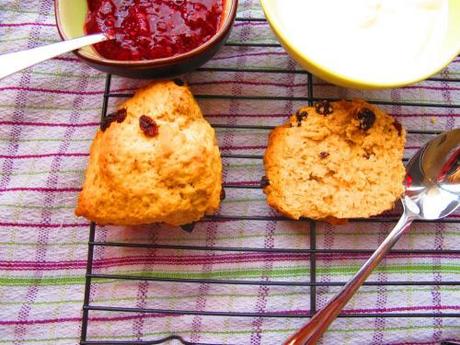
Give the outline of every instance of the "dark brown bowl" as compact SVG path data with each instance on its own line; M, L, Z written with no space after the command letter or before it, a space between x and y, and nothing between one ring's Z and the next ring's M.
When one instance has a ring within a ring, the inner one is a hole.
M75 51L76 55L91 66L101 71L127 77L148 79L155 78L167 78L179 75L194 70L202 65L212 58L222 45L224 45L231 32L236 15L238 0L224 0L224 19L219 30L209 41L189 52L171 57L151 60L133 61L124 61L107 59L103 57L91 46L85 47ZM87 12L87 0L55 0L55 9L56 21L59 33L63 40L75 38L85 35L84 28L84 24Z

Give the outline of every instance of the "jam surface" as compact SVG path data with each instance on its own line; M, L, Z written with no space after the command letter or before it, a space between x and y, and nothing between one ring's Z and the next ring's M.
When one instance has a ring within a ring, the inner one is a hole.
M220 26L223 9L222 0L88 0L88 13L85 25L85 31L89 34L104 32L116 39L100 43L95 45L96 50L105 58L117 60L145 60L169 57L188 52L201 45L215 35Z

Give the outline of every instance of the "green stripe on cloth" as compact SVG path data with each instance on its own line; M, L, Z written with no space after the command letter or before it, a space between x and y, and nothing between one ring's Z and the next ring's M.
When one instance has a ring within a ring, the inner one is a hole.
M119 274L153 278L201 279L236 278L252 278L259 277L266 274L271 278L292 278L308 276L309 272L309 267L298 266L294 267L274 268L268 271L260 269L249 268L241 269L215 270L211 272L196 272L190 271L186 272L140 271L120 271ZM84 277L74 276L44 277L40 279L29 277L0 277L0 286L29 285L27 284L52 285L78 284L84 282ZM389 273L395 274L402 273L428 273L433 272L433 267L431 263L429 264L405 265L401 264L380 266L374 272ZM331 275L336 276L353 274L359 269L359 265L341 266L335 266L328 268L318 267L316 272L320 275ZM444 263L437 271L443 273L456 274L460 274L460 265L456 264ZM115 280L94 279L94 282L101 283L113 282Z

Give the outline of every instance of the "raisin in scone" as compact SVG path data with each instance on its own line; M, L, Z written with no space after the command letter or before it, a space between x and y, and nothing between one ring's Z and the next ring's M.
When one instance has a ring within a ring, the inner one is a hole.
M290 218L297 219L303 217L321 220L330 220L367 217L379 214L393 207L395 202L402 195L405 170L402 162L406 133L398 122L378 108L361 100L353 101L319 102L312 107L304 107L290 117L289 122L274 129L270 135L268 147L264 159L266 174L264 191L267 196L269 205Z
M158 82L137 91L134 96L121 105L116 112L108 116L98 132L91 147L90 156L83 187L75 213L99 224L135 225L140 224L165 223L176 226L190 223L216 211L219 207L222 179L222 164L214 130L204 118L188 87L177 85L173 82Z

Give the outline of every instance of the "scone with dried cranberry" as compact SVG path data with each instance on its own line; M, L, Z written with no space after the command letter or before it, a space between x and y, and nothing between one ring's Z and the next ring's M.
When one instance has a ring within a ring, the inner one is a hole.
M139 224L164 223L177 226L197 221L205 215L215 212L219 206L222 180L222 164L214 130L204 118L188 87L177 85L173 82L158 82L137 91L135 95L119 107L117 112L109 115L102 127L97 133L91 148L90 156L82 192L75 213L99 224L135 225Z
M265 192L269 205L288 217L295 219L306 218L330 220L367 217L379 214L393 207L395 201L402 195L405 170L402 162L406 133L398 122L378 108L361 100L354 101L320 102L311 107L304 107L291 117L287 123L274 129L270 135L268 147L264 159L266 174Z

